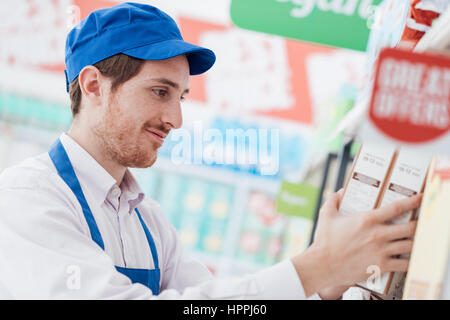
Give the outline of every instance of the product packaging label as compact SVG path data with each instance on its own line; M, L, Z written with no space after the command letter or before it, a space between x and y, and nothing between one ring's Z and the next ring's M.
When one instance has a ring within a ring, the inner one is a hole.
M339 210L341 213L350 214L366 212L375 207L393 156L395 151L394 146L382 147L375 145L370 145L366 144L361 147L345 189Z

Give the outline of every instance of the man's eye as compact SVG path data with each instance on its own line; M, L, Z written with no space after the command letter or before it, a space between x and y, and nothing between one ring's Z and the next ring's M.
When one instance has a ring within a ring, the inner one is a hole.
M157 96L162 97L166 97L168 93L166 90L158 89L154 89L152 90Z
M186 98L183 96L181 96L180 101L184 101Z

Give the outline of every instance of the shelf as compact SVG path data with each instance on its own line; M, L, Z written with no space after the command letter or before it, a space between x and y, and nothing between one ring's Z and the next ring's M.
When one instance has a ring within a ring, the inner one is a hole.
M254 176L247 174L238 173L228 169L217 167L211 167L203 165L178 165L173 163L169 158L161 156L159 157L154 166L155 169L192 177L205 179L206 180L235 186L236 185L244 185L253 190L262 191L273 195L277 194L280 184L278 180L271 179L258 176Z

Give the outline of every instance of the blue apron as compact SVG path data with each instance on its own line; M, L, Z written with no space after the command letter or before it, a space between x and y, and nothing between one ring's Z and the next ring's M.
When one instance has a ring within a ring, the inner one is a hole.
M87 223L89 227L92 239L104 250L104 244L93 215L88 204L67 154L59 138L53 145L49 152L50 157L58 172L61 177L70 188L76 196L81 206ZM159 295L160 272L156 247L154 241L137 208L135 210L137 215L144 230L152 255L155 269L151 270L147 269L135 269L115 266L118 271L126 276L134 283L140 283L148 287L154 295Z

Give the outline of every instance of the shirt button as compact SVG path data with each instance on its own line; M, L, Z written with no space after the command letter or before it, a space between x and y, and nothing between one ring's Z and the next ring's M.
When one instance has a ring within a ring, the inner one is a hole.
M114 197L118 197L120 194L120 189L116 187L115 186L111 192L112 196Z

